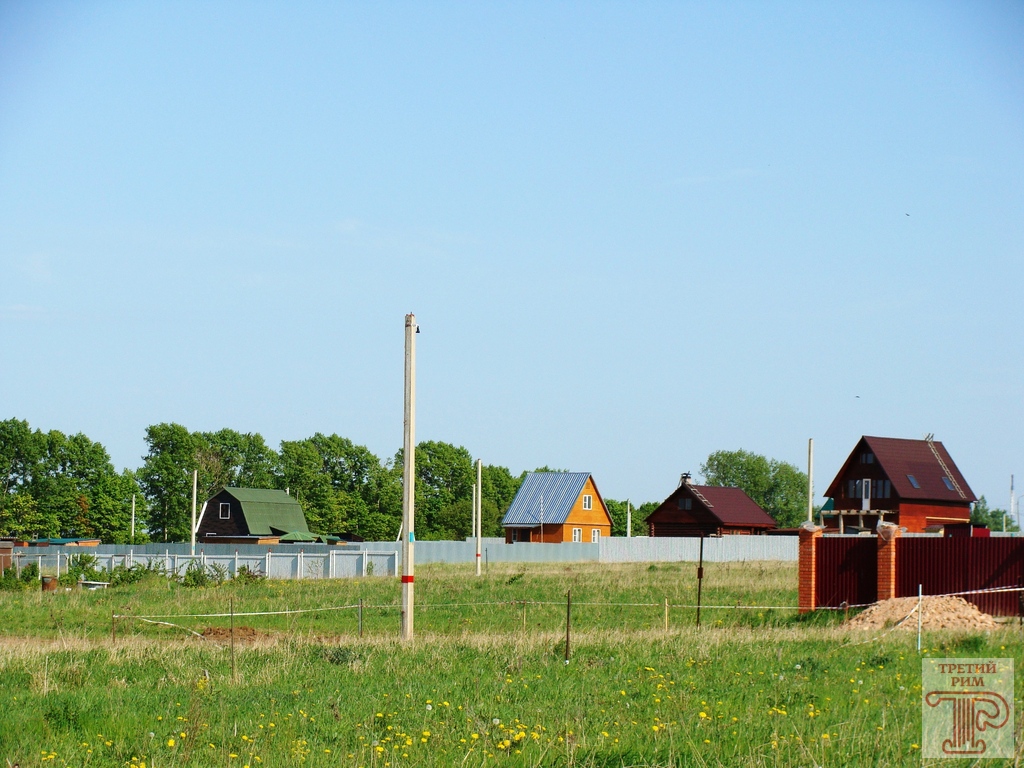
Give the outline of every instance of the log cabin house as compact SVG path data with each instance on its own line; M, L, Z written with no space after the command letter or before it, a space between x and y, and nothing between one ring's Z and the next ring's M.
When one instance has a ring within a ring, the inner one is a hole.
M690 473L681 476L678 488L646 518L651 537L687 537L760 534L777 527L775 520L769 515L741 489L735 487L699 486L692 483Z
M922 532L940 527L969 526L971 507L976 498L943 444L928 437L922 440L862 436L825 493L832 501L832 513L823 515L823 522L827 530L849 533L874 530L880 520L897 524L910 532Z
M571 542L598 543L602 537L610 536L612 521L602 497L590 473L552 472L534 472L527 475L504 517L502 523L505 530L506 543L521 542L541 542L548 543Z

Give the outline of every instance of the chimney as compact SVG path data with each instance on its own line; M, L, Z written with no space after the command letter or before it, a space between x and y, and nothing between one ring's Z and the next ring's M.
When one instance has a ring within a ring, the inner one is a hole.
M690 472L681 473L681 475L678 488L684 485L690 486L693 484Z

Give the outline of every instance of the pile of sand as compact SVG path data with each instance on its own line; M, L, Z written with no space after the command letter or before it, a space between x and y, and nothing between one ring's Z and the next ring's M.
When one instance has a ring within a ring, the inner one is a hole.
M922 602L922 628L927 630L954 629L989 630L999 626L992 616L984 613L961 597L953 596L925 596ZM866 629L871 630L888 628L902 621L899 628L917 631L918 617L915 608L918 602L918 597L906 597L882 601L870 607L850 620L846 626L853 629Z

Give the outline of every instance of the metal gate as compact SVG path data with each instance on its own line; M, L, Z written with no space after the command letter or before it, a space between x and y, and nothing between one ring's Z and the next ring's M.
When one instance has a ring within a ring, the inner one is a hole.
M828 607L838 607L844 602L850 605L863 605L877 601L877 545L875 536L841 536L823 536L817 542L816 573L816 605Z
M853 536L822 536L817 543L816 604L837 608L845 602L849 605L864 605L878 600L878 546L873 537Z

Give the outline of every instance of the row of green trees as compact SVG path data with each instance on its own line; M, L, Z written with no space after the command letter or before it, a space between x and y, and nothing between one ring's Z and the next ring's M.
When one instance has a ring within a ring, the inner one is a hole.
M298 441L282 441L278 451L267 445L262 435L225 429L215 432L193 432L175 423L155 424L146 429L147 452L139 469L116 472L104 447L84 436L33 430L25 420L0 421L0 535L51 537L64 536L97 537L114 544L131 541L131 510L134 496L138 523L134 541L183 541L189 538L193 470L198 472L200 501L228 486L288 489L301 503L311 530L320 533L352 532L371 540L394 539L401 524L402 451L383 461L367 448L341 436L320 434ZM471 534L471 489L476 477L473 457L465 447L428 440L417 445L416 479L417 535L423 539L463 539ZM707 485L739 485L783 526L797 525L804 516L806 476L791 465L741 450L714 452L700 468ZM482 471L483 535L503 536L500 522L526 474L514 475L504 466L484 465ZM615 536L626 534L627 502L606 498ZM646 534L645 518L658 503L632 504L633 535Z
M0 532L16 536L56 537L66 534L100 538L106 541L125 541L130 521L131 496L139 490L133 472L117 473L104 447L81 434L67 436L58 431L32 430L27 422L12 419L0 422Z

